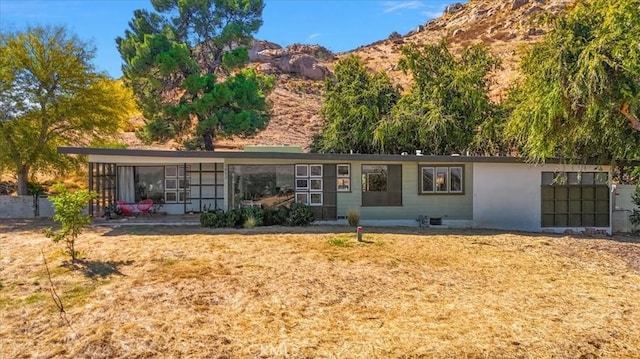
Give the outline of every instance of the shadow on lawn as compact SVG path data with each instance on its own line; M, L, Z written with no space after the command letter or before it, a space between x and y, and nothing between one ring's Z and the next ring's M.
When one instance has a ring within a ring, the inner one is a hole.
M82 259L78 259L75 263L68 262L64 262L63 266L72 270L77 270L82 272L87 277L92 279L105 278L112 275L125 276L120 270L119 267L133 264L133 260L123 261L98 261Z

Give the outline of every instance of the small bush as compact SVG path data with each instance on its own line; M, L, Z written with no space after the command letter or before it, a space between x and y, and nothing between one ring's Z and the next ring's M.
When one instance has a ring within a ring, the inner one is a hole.
M75 248L75 243L79 235L82 233L83 229L91 223L91 217L85 213L85 209L89 201L98 195L94 192L90 192L85 190L81 190L74 192L69 192L63 184L59 183L53 187L57 194L49 197L54 207L55 214L53 220L61 224L61 230L55 231L51 228L45 230L45 234L55 242L63 241L66 247L66 253L70 255L72 263L77 261L78 252Z
M281 207L265 208L263 212L263 225L267 226L280 225L286 225L289 214L289 208L284 206L279 206Z
M253 218L254 224L255 222L254 227L257 226L262 226L264 221L264 212L262 208L254 206L250 206L252 207L246 207L242 208L242 216L244 224L251 217Z
M224 215L224 223L223 227L234 228L241 227L243 223L243 218L242 211L239 209L228 210Z
M224 214L216 211L217 212L207 212L201 213L200 218L200 220L201 226L206 227L219 227L219 224L221 215L224 216Z
M360 215L358 211L354 210L349 210L347 214L347 219L350 226L354 227L358 226L360 219Z
M254 215L250 215L245 219L244 224L244 228L249 229L256 227L257 223L257 221L255 217L252 216Z
M291 226L305 226L309 224L314 221L314 216L309 206L299 203L292 203L286 225Z

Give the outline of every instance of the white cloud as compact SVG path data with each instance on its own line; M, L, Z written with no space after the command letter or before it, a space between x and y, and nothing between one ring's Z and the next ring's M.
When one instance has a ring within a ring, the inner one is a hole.
M384 8L383 13L391 13L399 10L408 9L413 9L411 10L419 9L425 7L422 1L386 1L382 3Z
M309 41L321 36L321 33L313 33L308 36L307 41Z
M439 17L443 14L443 11L425 11L421 13L428 19L431 19Z

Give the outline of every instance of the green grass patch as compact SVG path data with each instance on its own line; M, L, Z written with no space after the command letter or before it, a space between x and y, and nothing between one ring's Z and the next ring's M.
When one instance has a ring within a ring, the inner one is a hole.
M71 306L84 303L95 290L97 288L97 284L92 282L85 282L83 283L75 283L68 287L61 289L63 290L57 289L59 294L60 294L63 305L67 306ZM99 283L106 283L106 281L102 281Z

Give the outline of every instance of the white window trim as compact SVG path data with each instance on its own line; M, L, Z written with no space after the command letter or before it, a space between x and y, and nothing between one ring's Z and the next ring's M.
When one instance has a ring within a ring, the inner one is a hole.
M309 171L308 173L309 177L317 178L321 178L323 175L323 165L321 164L310 164L309 167ZM320 174L315 174L315 175L310 172L312 172L311 169L314 168L319 168L320 170Z
M311 192L308 197L309 205L312 206L322 206L323 204L323 193L321 192ZM313 203L310 199L314 196L319 196L320 198L320 202L318 203Z
M177 203L178 196L176 191L165 191L164 198L164 202L167 203ZM175 196L175 198L171 200L168 198L170 194Z
M345 177L337 177L338 181L336 183L336 188L337 192L351 192L351 178ZM339 180L344 180L348 181L348 188L344 189L345 188L340 188L338 184Z
M323 189L323 179L321 178L317 178L313 177L309 179L309 190L315 192L322 191ZM320 188L318 189L314 189L312 185L313 181L321 183L320 184Z
M310 187L310 182L308 178L296 178L295 181L295 190L298 191L308 191ZM306 186L303 187L299 186L298 185L298 181L306 181Z
M308 205L309 205L310 197L309 192L296 192L295 195L295 199L296 203L302 203ZM306 202L299 202L298 199L298 195L304 195L306 198Z
M164 174L165 178L177 178L178 171L176 166L165 166L165 169ZM168 173L168 169L169 170L172 169L174 170L174 174L172 174Z
M178 182L177 178L168 178L166 179L165 180L165 191L168 192L172 191L176 191L178 187ZM175 183L174 184L174 186L170 186L167 184L171 182Z
M337 164L336 167L336 175L337 179L338 179L348 180L348 188L346 189L341 189L338 185L338 181L336 181L336 191L339 192L351 192L351 165L349 164ZM339 174L339 168L341 167L346 167L347 169L347 174Z
M438 194L465 194L465 171L464 166L455 166L451 165L441 166L434 166L421 164L419 173L419 194L425 194L429 195ZM441 170L446 168L446 190L438 190L437 178L438 170ZM433 184L432 191L424 191L424 173L428 170L432 171L433 175ZM452 190L451 184L452 182L452 174L451 176L452 169L459 169L460 177L460 190Z
M435 193L435 167L421 167L421 173L420 171L421 176L420 181L420 185L421 193L425 193L430 194ZM431 170L432 176L432 184L431 191L425 191L424 188L424 173L426 169Z
M464 185L464 169L460 166L453 166L449 167L449 185L448 190L449 188L449 193L463 193ZM451 175L451 169L455 169L454 168L460 169L460 190L452 190L451 183L453 177Z
M298 178L305 178L309 177L309 165L303 164L296 164L295 167L295 177ZM300 174L298 174L298 168L304 168L306 173L304 175Z

